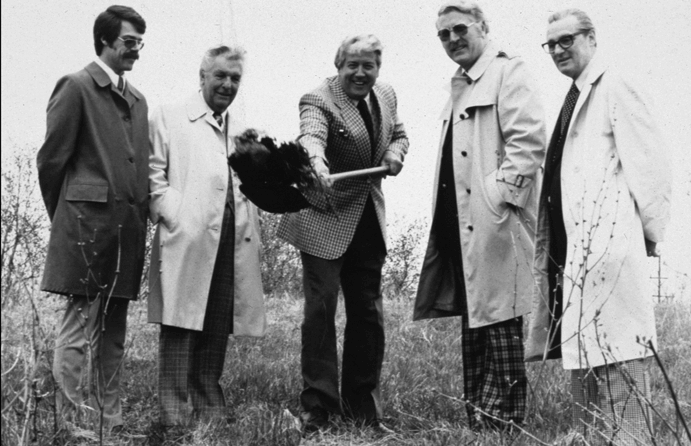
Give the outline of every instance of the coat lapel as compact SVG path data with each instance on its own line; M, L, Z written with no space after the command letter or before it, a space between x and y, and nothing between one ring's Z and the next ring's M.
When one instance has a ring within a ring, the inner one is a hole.
M208 127L204 134L206 135L208 130L209 135L213 134L214 139L219 139L222 143L225 139L225 135L223 135L213 117L207 113L207 106L199 92L196 92L188 98L186 102L186 109L188 118L192 123L203 118ZM214 149L223 152L225 148L224 144L213 144Z
M373 108L374 113L378 115L375 119L375 122L378 118L379 125L375 127L375 131L379 130L375 136L376 146L373 150L375 151L374 164L378 165L382 157L384 152L388 146L386 140L391 131L391 127L393 123L389 108L386 104L382 104L384 98L378 85L376 83L370 94L370 98L373 105L375 105Z
M593 85L602 75L606 71L606 66L600 62L600 58L595 58L590 62L593 64L588 75L582 91L580 92L567 131L567 136L577 121L578 116L590 93Z
M108 75L95 61L86 66L86 70L91 76L99 87L104 88L109 88L116 98L121 98L127 102L129 109L139 100L139 96L130 87L127 81L125 92L124 94L120 92L110 79Z
M342 88L339 78L336 76L330 79L330 88L334 98L334 103L340 110L342 119L345 121L347 127L350 131L355 144L364 166L369 167L372 165L372 153L369 135L358 110Z

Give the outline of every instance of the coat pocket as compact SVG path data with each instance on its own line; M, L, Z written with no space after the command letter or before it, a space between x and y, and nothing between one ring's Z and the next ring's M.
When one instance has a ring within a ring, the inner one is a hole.
M82 201L102 203L107 203L108 199L108 185L78 184L67 185L67 188L65 198L68 201Z
M505 216L509 209L499 190L496 178L497 174L496 170L485 176L484 181L484 190L487 203L489 208L492 213L501 218Z

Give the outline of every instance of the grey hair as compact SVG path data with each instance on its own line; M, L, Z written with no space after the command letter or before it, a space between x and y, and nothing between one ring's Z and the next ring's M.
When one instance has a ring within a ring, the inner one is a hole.
M565 10L558 11L552 14L548 18L548 24L561 20L569 16L573 16L578 20L580 28L584 31L595 31L595 28L589 16L583 11L579 9L575 8L563 9Z
M383 46L378 38L372 34L362 34L360 35L350 36L343 40L337 51L334 62L337 69L340 69L344 65L347 54L360 54L364 52L369 52L374 53L377 66L381 68L381 59L383 48Z
M226 59L231 61L234 60L244 63L246 53L245 49L238 45L234 46L220 45L211 48L205 52L201 64L201 71L206 71L212 66L216 58L220 56L225 56Z
M485 33L489 33L489 26L484 12L478 3L473 0L454 0L452 1L447 1L442 4L438 12L438 17L453 11L471 15L476 21L481 23Z

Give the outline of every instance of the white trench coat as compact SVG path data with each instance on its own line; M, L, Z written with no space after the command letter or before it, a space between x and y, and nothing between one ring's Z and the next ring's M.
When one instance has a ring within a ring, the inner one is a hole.
M228 186L228 169L226 147L233 148L233 136L238 129L229 118L228 129L225 135L207 112L208 107L198 91L184 102L163 106L154 111L150 120L151 151L150 160L150 209L152 221L158 225L153 245L149 282L148 321L197 331L203 329L206 306L221 233L221 227ZM233 171L233 191L235 210L235 254L233 335L262 336L266 328L266 321L260 271L260 234L256 208L239 190L240 181Z
M651 283L646 263L644 237L655 242L662 241L665 227L669 219L671 183L666 147L651 115L649 101L628 81L604 65L596 56L591 62L585 84L579 96L565 140L561 170L562 208L568 243L563 292L562 347L564 369L584 369L644 357L650 354L642 344L656 340ZM548 306L548 278L549 230L545 207L539 209L534 262L536 284L530 330L526 345L526 360L540 360L546 357L550 316Z

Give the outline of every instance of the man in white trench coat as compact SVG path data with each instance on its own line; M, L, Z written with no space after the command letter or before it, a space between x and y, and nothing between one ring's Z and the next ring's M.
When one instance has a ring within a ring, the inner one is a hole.
M414 319L462 316L461 346L464 381L464 397L471 428L511 428L512 424L522 424L525 415L527 384L523 352L522 316L528 312L533 281L530 271L533 253L534 224L537 204L538 177L545 150L545 131L543 109L532 78L522 59L488 38L489 28L482 9L474 1L446 2L438 12L437 31L443 47L449 57L460 66L451 81L451 95L442 114L443 126L435 184L434 217L415 304Z
M153 246L150 277L149 322L161 324L159 351L159 400L161 425L169 426L187 423L190 418L205 419L220 417L224 414L225 402L219 380L222 373L229 334L262 337L266 325L259 262L260 235L256 208L238 191L239 180L228 164L228 157L234 148L233 135L239 131L227 110L237 94L242 77L245 51L238 47L218 46L207 51L202 61L200 72L200 90L179 103L161 106L152 115L150 125L151 146L150 169L151 219L158 226Z
M551 56L558 70L573 80L552 137L545 165L545 175L539 207L534 266L537 287L526 350L526 360L562 359L564 368L571 371L574 425L577 429L596 424L593 435L605 435L610 444L648 444L645 402L639 400L637 392L649 393L646 358L652 354L645 346L648 341L655 343L655 323L646 256L658 256L656 244L662 240L669 217L671 183L665 145L651 114L649 101L630 81L607 66L607 60L598 57L595 29L589 17L579 9L569 9L552 14L548 19L547 42L542 46Z

